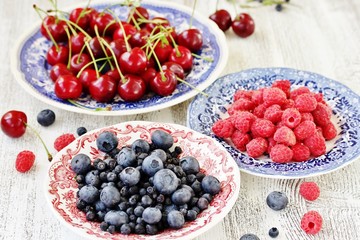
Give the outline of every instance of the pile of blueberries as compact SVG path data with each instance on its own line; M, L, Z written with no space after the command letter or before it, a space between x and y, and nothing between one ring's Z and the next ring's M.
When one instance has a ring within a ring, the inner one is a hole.
M195 220L201 211L208 208L210 203L215 195L220 192L221 188L219 180L213 176L202 173L197 159L191 156L179 157L183 150L179 146L173 147L174 140L172 136L163 130L155 130L151 135L151 143L141 139L135 140L131 145L118 148L118 139L111 131L103 131L96 140L97 148L107 154L103 160L97 159L92 162L86 154L77 154L71 161L71 168L75 172L79 190L77 194L77 208L85 213L87 220L100 222L100 228L111 233L119 232L123 234L155 234L167 228L179 229L188 221Z

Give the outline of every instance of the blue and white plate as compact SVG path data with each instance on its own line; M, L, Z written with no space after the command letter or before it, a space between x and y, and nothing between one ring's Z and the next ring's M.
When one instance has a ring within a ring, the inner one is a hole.
M178 84L177 88L173 94L167 97L153 96L149 96L145 99L134 103L125 102L118 96L110 104L99 103L93 100L87 95L83 94L80 99L77 100L75 105L69 102L57 98L54 92L54 84L49 77L50 66L46 63L45 58L47 50L52 44L42 36L39 30L40 26L40 21L27 33L18 41L12 52L11 61L12 70L16 79L20 84L28 92L42 101L56 107L71 111L89 114L100 115L113 115L115 116L137 114L158 110L169 107L182 102L196 95L198 92L189 86L182 84ZM195 12L193 22L193 26L197 28L202 32L203 40L203 46L199 54L203 57L212 58L214 62L210 62L203 59L195 58L192 71L186 78L186 81L194 86L199 90L202 90L209 86L221 73L226 64L228 56L228 51L225 36L213 21ZM142 6L148 9L151 18L157 16L165 17L169 20L171 25L176 27L176 32L181 32L189 27L189 21L191 17L192 9L182 5L167 1L149 1L142 1ZM126 19L129 11L129 7L115 5L109 8L122 20ZM115 3L109 0L105 1L101 0L90 6L100 10ZM85 2L82 5L72 6L67 9L69 11L77 7L85 7ZM95 111L100 108L112 109L109 111Z
M260 68L256 69L251 69L227 75L222 77L217 80L208 88L204 91L210 96L206 97L200 95L196 96L188 108L187 121L187 125L193 129L217 139L228 151L234 158L242 171L259 176L274 178L303 178L328 173L336 170L347 165L359 158L360 152L360 97L349 88L340 83L315 73L286 68ZM302 86L306 86L311 90L315 92L322 92L326 101L331 107L333 111L333 116L332 120L338 130L338 135L334 140L327 142L327 152L325 155L302 162L295 162L284 164L275 163L265 157L258 159L251 158L244 152L239 151L229 143L222 139L215 137L211 130L212 124L219 119L227 116L227 106L232 103L232 97L237 89L251 90L270 86L276 79L289 79L292 84L292 89Z

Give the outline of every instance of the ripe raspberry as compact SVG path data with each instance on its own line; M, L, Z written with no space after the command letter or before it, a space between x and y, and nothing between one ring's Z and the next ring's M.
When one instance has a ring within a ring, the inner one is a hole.
M254 103L250 100L246 98L240 98L232 104L230 108L234 111L252 111L255 107Z
M268 146L267 153L270 153L273 146L274 146L278 143L271 137L269 138L268 139Z
M233 99L235 103L238 99L242 98L245 98L251 100L252 95L252 91L245 90L239 89L241 90L237 90L234 95L233 98Z
M305 213L301 220L301 228L308 234L316 234L321 230L322 226L323 220L320 214L316 211L310 211L306 213Z
M275 80L277 81L273 82L272 87L275 87L281 89L286 95L288 99L290 96L290 90L291 84L289 80Z
M63 134L56 138L54 144L54 148L58 151L62 150L64 148L68 145L73 141L75 140L75 136L73 134L69 133L65 134Z
M251 127L251 130L254 135L254 136L265 137L272 137L276 129L275 125L270 121L266 119L263 119L257 118L254 122Z
M311 93L309 89L306 87L300 87L296 89L294 89L294 90L290 92L290 98L294 100L296 99L296 97L302 94L309 93Z
M337 135L337 131L333 123L330 121L326 126L322 127L322 134L326 140L330 140L334 139Z
M314 120L313 115L310 113L301 113L302 120L301 121L303 122L307 120L312 121L313 123Z
M331 115L332 113L330 108L326 105L322 103L318 103L316 108L312 113L312 114L314 118L314 122L318 125L322 126L326 126L330 121Z
M266 139L261 137L259 137L251 140L246 146L246 150L249 156L255 158L259 157L265 153L268 147L268 143Z
M27 150L23 150L25 151L22 151L17 155L15 165L17 171L23 173L24 173L30 170L33 165L35 160L35 156L33 152Z
M270 154L270 158L271 158L273 162L280 163L285 163L290 162L293 156L293 152L292 151L288 146L281 144L277 144L271 148Z
M302 143L298 143L293 146L292 145L293 156L292 160L296 162L300 162L308 160L311 154L309 148L305 145Z
M317 157L326 153L326 145L324 137L321 134L317 132L316 133L312 135L304 140L304 144L308 147L311 153L314 157Z
M276 123L280 121L281 121L281 116L282 118L283 111L282 111L280 106L276 104L273 105L267 108L264 114L264 118L268 120L269 120L275 124Z
M295 103L294 100L290 99L287 99L284 105L282 105L282 109L284 110L288 108L294 108L295 107Z
M240 111L231 116L231 120L236 129L237 129L243 133L246 133L250 131L250 128L256 118L252 113L244 111Z
M230 118L226 118L228 119L221 119L214 123L212 127L212 130L217 137L224 138L230 138L233 133L235 129L231 121L230 122Z
M294 129L294 133L296 137L296 139L300 140L300 141L305 139L309 137L315 133L316 131L316 126L314 122L310 121L307 120L302 122Z
M300 186L300 190L299 191L301 196L305 198L305 199L309 201L313 201L317 199L318 198L320 194L320 190L318 185L314 182L302 182Z
M317 102L313 94L309 93L304 93L306 94L302 94L296 97L295 102L295 107L301 112L311 112L316 109L317 105Z
M259 105L263 103L263 92L264 88L262 88L258 90L254 90L252 94L251 100L255 105Z
M267 108L267 107L264 103L262 104L261 104L254 108L253 113L256 117L261 118L265 117L264 116L264 114Z
M317 101L318 102L325 104L326 104L325 99L324 101L323 94L321 93L313 93L313 95Z
M295 108L287 108L289 109L285 109L282 116L282 120L284 124L288 127L292 129L296 127L301 121L301 115L299 111Z
M289 128L285 126L279 128L275 131L273 139L278 143L284 144L284 145L288 146L292 146L296 144L296 138L294 132Z
M282 105L286 103L286 95L281 89L277 88L265 88L263 91L263 100L266 105L266 106L270 106L274 104Z
M241 151L246 151L246 145L250 142L251 138L249 134L243 133L241 131L235 130L231 137L231 141L232 141L235 147Z

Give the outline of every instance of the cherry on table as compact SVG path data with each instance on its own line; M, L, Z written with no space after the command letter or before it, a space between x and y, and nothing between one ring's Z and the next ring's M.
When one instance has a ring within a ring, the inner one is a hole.
M174 62L167 62L162 65L162 70L169 70L173 72L176 76L176 77L180 79L184 79L185 78L185 74L183 68L178 64Z
M55 82L59 76L64 75L73 75L72 71L69 69L68 69L66 65L62 63L57 63L59 64L55 64L50 70L50 74L49 72L50 78L51 78L53 82Z
M221 9L219 10L218 10L214 13L209 16L209 18L215 22L221 30L225 32L225 31L229 29L232 24L232 21L230 13L227 10Z
M66 76L61 76L56 80L55 84L54 91L57 97L61 99L74 99L79 98L82 92L82 85L79 79L72 75L64 75Z
M184 72L189 72L192 68L193 58L191 52L188 48L181 46L176 46L178 47L173 49L169 56L169 60L178 64L183 68ZM177 53L176 49L179 51Z
M167 96L173 93L176 88L177 84L177 80L175 74L169 70L165 70L165 71L157 73L155 77L150 82L150 87L152 91L161 96Z
M115 80L109 76L107 75L102 75L96 80L91 82L89 86L89 92L92 98L97 101L100 102L107 102L111 101L114 97L116 93L117 89L117 85Z
M236 35L241 36L239 37L245 38L253 34L254 30L255 30L255 26L254 22L252 18L249 14L245 13L241 13L236 17L232 23L232 28Z
M25 133L26 129L27 117L25 113L21 111L13 110L7 112L2 116L1 121L1 128L4 133L10 137L16 138L20 137Z
M75 74L76 74L89 63L91 62L91 60L90 56L84 53L80 53L82 54L77 54L73 55L70 61L70 70ZM89 65L89 66L85 68L92 68L92 65Z
M145 71L147 66L147 60L145 52L141 49L137 47L136 47L127 52L123 53L120 57L119 59L119 63L121 67L121 70L125 73L135 74L139 74Z
M41 34L49 40L51 40L51 37L53 38L55 42L63 42L67 40L68 39L67 34L65 29L68 28L67 23L63 20L61 20L56 17L52 15L48 15L43 19L42 24L40 30ZM51 36L50 38L49 33Z
M192 52L196 52L200 50L203 44L203 42L202 35L198 29L192 28L193 29L188 29L181 32L177 37L177 42L178 44L187 48Z
M53 66L54 65L58 63L62 63L66 64L68 62L69 54L69 50L67 46L59 45L57 46L53 45L53 46L49 48L46 55L46 59L48 63L49 64Z
M144 95L146 91L146 85L144 81L138 76L130 74L128 74L124 76L124 78L119 83L118 87L118 91L119 95L123 100L133 102L131 101L136 101L142 98Z

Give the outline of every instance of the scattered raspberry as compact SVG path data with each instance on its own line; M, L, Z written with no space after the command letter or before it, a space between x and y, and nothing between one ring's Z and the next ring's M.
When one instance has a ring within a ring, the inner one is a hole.
M30 170L33 165L35 160L35 156L33 152L27 150L23 150L25 151L22 151L17 155L15 165L17 171L23 173L24 173Z
M231 120L236 129L237 129L243 133L246 133L250 131L250 128L254 121L256 117L251 113L246 111L240 111L231 116Z
M282 105L286 103L286 95L281 89L277 88L265 88L263 91L263 100L266 105L266 106L270 106L274 104Z
M296 138L294 132L289 128L285 126L282 126L275 131L273 139L278 143L284 144L284 145L288 146L292 146L296 144Z
M295 107L301 112L311 112L316 109L317 105L317 102L313 94L309 93L304 93L306 94L302 94L296 97L295 102Z
M235 147L241 151L246 151L246 145L250 142L251 138L249 134L243 133L241 131L237 130L235 130L231 137L231 141L232 141Z
M290 90L291 84L289 80L275 80L277 81L273 82L272 87L275 87L280 89L285 93L287 98L291 97L290 96Z
M314 182L302 182L300 186L300 190L299 191L301 196L303 196L306 200L310 201L314 201L315 200L319 197L320 193L320 190L318 185Z
M333 123L331 122L330 121L327 125L322 128L322 134L326 140L330 140L334 139L337 135L337 131Z
M303 140L309 137L315 133L316 131L316 126L314 122L306 120L306 121L301 122L294 130L294 133L296 137L299 141Z
M235 103L238 99L242 98L245 98L251 100L252 94L252 92L250 91L244 90L240 89L242 90L237 90L234 95L233 98L233 99Z
M282 144L276 144L276 145L272 147L270 152L270 156L273 161L277 163L285 163L290 162L293 156L293 152L292 151L289 147Z
M301 119L302 122L307 121L305 120L312 121L313 123L314 120L313 115L310 113L301 113L302 121Z
M264 103L262 104L261 104L254 108L253 113L256 117L261 118L265 117L264 116L264 114L267 108L267 107Z
M263 90L265 89L261 88L263 89L255 90L253 91L252 95L251 100L254 104L259 105L263 103Z
M259 157L265 153L268 147L268 144L266 139L261 137L259 137L251 140L246 146L246 150L249 156L255 158Z
M254 109L255 108L255 104L250 100L246 98L239 98L238 100L233 103L231 107L233 111L250 111Z
M314 122L318 125L322 126L326 126L330 121L331 115L332 113L330 108L326 105L322 103L318 103L316 108L312 113L312 114L314 118Z
M301 121L301 115L299 111L295 108L287 108L289 109L285 109L282 116L282 120L286 126L292 129L296 127Z
M264 114L264 118L268 120L269 120L275 124L276 123L280 121L281 121L281 119L283 112L281 109L280 105L275 104L267 108Z
M298 143L293 146L292 145L293 156L292 160L296 162L300 162L308 160L311 154L309 148L305 145L302 143Z
M56 138L54 144L54 148L58 151L62 150L64 148L68 145L73 141L75 140L75 136L73 134L69 133L61 135L60 136Z
M310 93L310 90L306 87L300 87L290 92L290 98L294 100L295 100L297 96L302 95L300 94Z
M271 137L274 133L276 129L275 125L270 121L266 119L263 119L257 118L254 122L251 127L251 130L254 135L254 136L265 137Z
M317 157L326 153L326 145L325 140L323 136L317 132L316 133L312 135L304 140L304 144L308 147L311 153L314 157Z
M310 211L306 213L305 213L301 220L301 228L308 234L316 234L321 230L322 226L323 220L320 214L316 211Z

